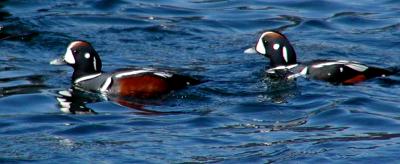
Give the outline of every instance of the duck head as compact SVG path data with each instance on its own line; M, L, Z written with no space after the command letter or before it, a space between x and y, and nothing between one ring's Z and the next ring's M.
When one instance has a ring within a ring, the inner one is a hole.
M274 31L267 31L262 34L258 40L255 47L250 48L244 51L246 53L258 53L267 57L270 59L270 67L285 66L291 65L297 63L296 58L296 54L293 47L292 46L287 38L282 34L278 32Z
M101 70L102 64L99 56L95 50L91 45L91 44L85 41L74 41L69 44L65 53L60 59L56 59L50 62L50 64L57 65L61 65L65 64L69 65L73 67L74 71L72 78L72 80L74 80L80 77L101 72Z

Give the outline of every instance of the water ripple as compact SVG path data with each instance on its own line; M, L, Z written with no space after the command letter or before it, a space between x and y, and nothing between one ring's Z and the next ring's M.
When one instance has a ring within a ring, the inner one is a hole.
M265 78L265 70L269 63L268 59L259 55L243 55L243 50L254 45L260 33L266 30L278 30L287 35L296 50L300 62L316 59L335 59L354 60L380 67L398 67L400 9L396 0L355 2L339 0L335 1L287 0L276 2L257 0L248 1L232 0L194 0L178 1L174 0L156 1L100 0L68 1L56 2L49 0L15 1L0 1L0 137L0 162L16 163L32 162L55 163L69 161L73 163L122 163L299 163L351 163L382 162L389 163L397 161L399 145L399 110L398 103L400 80L398 75L371 80L354 86L341 86L305 79L286 82ZM90 41L101 56L105 72L121 68L157 67L207 79L206 83L174 92L160 100L129 100L125 102L108 101L101 95L71 88L70 79L73 70L68 66L55 67L48 65L49 61L63 54L68 43L76 38Z

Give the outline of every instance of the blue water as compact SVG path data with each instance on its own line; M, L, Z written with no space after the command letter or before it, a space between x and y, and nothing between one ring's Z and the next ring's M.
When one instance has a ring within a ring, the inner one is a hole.
M298 79L296 83L275 83L265 79L264 74L268 61L260 55L243 55L243 50L254 45L259 34L265 30L281 30L292 42L298 54L298 61L317 59L339 59L354 60L380 67L398 66L400 61L400 1L392 0L375 1L371 0L360 1L334 0L330 1L292 0L266 2L261 0L136 0L86 0L82 1L68 0L2 0L0 7L0 162L31 162L54 163L62 162L81 163L182 163L186 162L257 163L329 163L357 162L362 163L397 162L400 146L400 79L398 75L370 80L353 86L339 86L317 81ZM56 98L62 97L59 92L69 90L72 68L65 66L60 67L49 65L49 61L62 55L68 43L76 38L90 41L102 57L104 70L109 71L120 68L133 67L153 67L169 69L210 80L203 84L175 92L163 99L144 102L146 111L129 108L114 102L106 101L97 94L73 92L74 108L83 110L75 114L65 113Z

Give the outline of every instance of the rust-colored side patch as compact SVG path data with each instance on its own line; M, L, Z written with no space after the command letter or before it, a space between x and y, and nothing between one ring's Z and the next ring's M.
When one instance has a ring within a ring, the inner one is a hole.
M343 83L346 84L355 84L363 81L367 79L365 75L358 75L350 79L344 81Z
M118 80L119 86L119 92L120 96L132 96L138 98L152 98L159 97L163 94L167 94L170 90L166 81L162 78L156 76L150 75L142 75L144 76L128 77L122 78Z

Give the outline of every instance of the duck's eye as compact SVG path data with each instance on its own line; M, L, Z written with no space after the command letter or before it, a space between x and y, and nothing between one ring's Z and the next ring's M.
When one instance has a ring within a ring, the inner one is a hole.
M75 54L79 51L76 50L72 50L73 54Z

